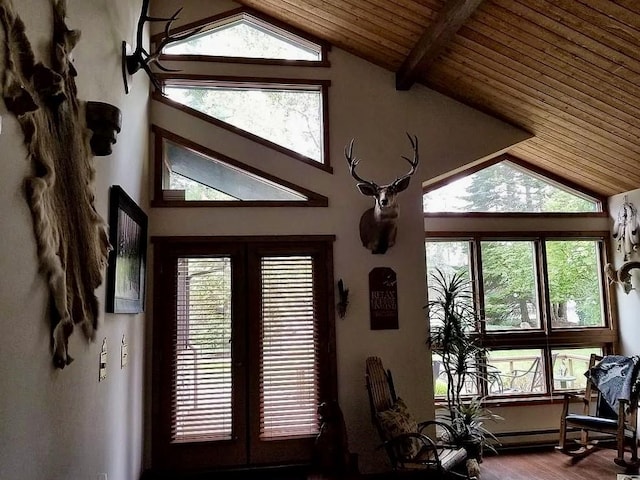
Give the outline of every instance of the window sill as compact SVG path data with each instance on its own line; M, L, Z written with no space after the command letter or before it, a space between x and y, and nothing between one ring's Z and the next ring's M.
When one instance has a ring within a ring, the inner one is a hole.
M577 392L575 391L568 391L551 395L546 395L523 397L504 397L488 398L483 401L483 405L491 407L515 407L556 404L561 405L564 401L564 393L570 393L574 394ZM435 399L435 404L436 408L441 407L446 407L446 400Z

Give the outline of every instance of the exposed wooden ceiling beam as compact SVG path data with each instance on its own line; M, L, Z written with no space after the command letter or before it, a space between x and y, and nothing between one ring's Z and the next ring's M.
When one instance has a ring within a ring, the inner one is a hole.
M433 22L418 41L396 73L396 89L401 90L408 90L415 82L420 72L424 72L436 59L462 25L484 0L449 0Z

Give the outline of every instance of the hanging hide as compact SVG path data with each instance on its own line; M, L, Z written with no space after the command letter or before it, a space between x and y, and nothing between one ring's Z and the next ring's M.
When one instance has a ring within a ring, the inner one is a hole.
M25 181L26 197L32 213L41 273L46 276L50 292L53 353L55 367L62 368L73 360L68 353L68 339L76 324L80 324L86 337L93 340L97 324L99 308L94 292L102 281L102 274L110 247L105 229L106 225L95 209L92 187L95 173L89 143L91 133L86 126L84 103L79 102L74 78L76 72L68 56L80 38L80 31L68 29L64 21L66 10L66 0L52 0L53 14L53 33L50 66L36 62L21 19L16 15L10 0L0 0L0 22L5 34L5 62L2 83L2 92L6 106L17 118L24 134L24 141L34 174Z

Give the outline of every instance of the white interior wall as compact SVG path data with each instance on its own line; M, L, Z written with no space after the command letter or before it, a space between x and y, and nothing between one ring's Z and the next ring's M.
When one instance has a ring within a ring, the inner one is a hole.
M638 315L638 310L640 306L640 269L633 269L630 271L633 288L629 293L625 294L622 286L615 286L616 297L618 309L621 354L628 355L640 355L640 343L638 339L640 335L640 319ZM640 208L640 188L618 195L609 198L609 204L611 219L611 227L613 227L613 222L616 218L619 210L626 198L628 202L632 203L636 208ZM624 254L616 250L616 241L612 238L613 252L613 266L617 269L621 267L624 262ZM628 260L635 261L640 261L640 252L633 252Z
M334 261L335 280L342 278L350 293L350 303L346 318L336 320L339 399L347 424L351 450L359 454L361 471L382 469L381 456L375 448L379 441L371 423L364 381L364 364L367 356L378 355L393 372L397 390L418 418L432 418L433 412L430 360L426 349L424 250L421 182L441 173L492 154L527 138L528 134L418 85L408 92L395 91L395 75L334 47L329 54L331 68L287 68L285 74L278 68L263 66L243 66L219 64L171 64L186 73L197 73L330 79L329 104L332 174L311 167L225 130L212 126L163 104L151 102L151 122L223 154L329 197L329 208L235 208L151 209L150 224L153 235L254 235L335 234ZM372 200L359 194L346 166L343 151L351 138L356 137L355 154L362 160L358 170L361 176L385 183L404 173L408 165L399 156L412 154L405 132L419 136L421 164L408 190L400 195L401 212L397 244L384 255L373 255L360 244L358 222L363 211L372 206ZM372 331L369 327L368 294L368 273L377 266L391 267L398 275L400 330ZM154 15L165 16L184 4L181 22L188 22L238 6L230 2L204 3L197 0L155 2Z
M23 183L30 170L21 132L15 119L0 101L1 130L0 138L0 220L3 249L0 257L0 336L0 479L55 480L96 479L99 473L106 473L109 480L128 480L138 478L142 469L143 393L145 315L101 314L95 343L88 343L77 328L70 340L70 353L76 360L62 371L52 368L47 288L44 278L39 274L31 216L24 195ZM137 77L134 91L125 97L120 68L120 46L122 40L133 41L141 0L67 0L68 26L82 30L81 40L73 52L80 100L106 101L120 108L123 116L122 127L111 156L94 158L96 170L95 190L97 211L104 218L108 218L108 192L111 185L119 183L137 203L147 209L148 81ZM47 62L51 31L51 2L47 0L19 0L13 2L17 12L26 23L27 33L38 58ZM107 338L109 356L106 381L98 382L99 354L103 337ZM120 370L120 344L124 334L129 347L129 365ZM105 289L103 285L96 293L104 312Z

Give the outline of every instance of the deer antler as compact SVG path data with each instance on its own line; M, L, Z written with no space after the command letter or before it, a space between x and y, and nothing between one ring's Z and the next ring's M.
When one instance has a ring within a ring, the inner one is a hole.
M415 173L417 166L419 162L418 145L418 140L417 136L412 137L406 132L407 137L408 137L412 147L413 151L413 160L412 160L405 156L400 156L404 159L412 166L409 172L401 177L397 178L393 183L395 184L400 182L406 178L411 176Z
M349 170L352 177L359 182L369 185L374 188L378 188L376 183L366 180L365 180L358 175L355 170L360 161L359 159L353 157L353 147L355 139L351 139L348 148L345 148L345 157L349 166Z
M147 14L150 0L143 0L141 14L138 20L136 39L136 47L133 53L125 56L123 64L123 76L125 79L125 89L128 94L128 87L124 70L125 67L127 73L131 75L142 69L146 72L152 83L157 89L161 89L160 84L150 66L154 62L158 68L166 72L176 72L180 70L170 69L161 65L158 59L165 47L171 43L184 40L200 32L204 27L198 28L179 35L171 35L170 30L173 23L181 12L182 8L178 9L170 18L152 17ZM166 22L164 30L164 36L153 53L149 53L143 46L143 34L144 24L147 22ZM126 44L123 41L123 52Z

